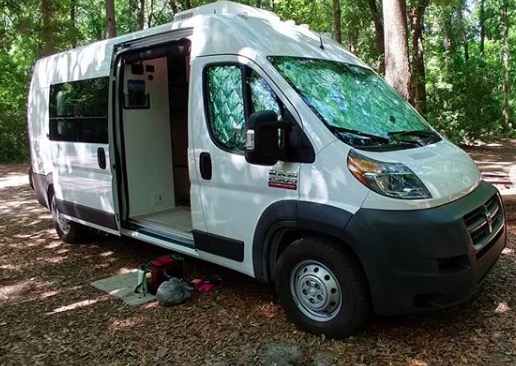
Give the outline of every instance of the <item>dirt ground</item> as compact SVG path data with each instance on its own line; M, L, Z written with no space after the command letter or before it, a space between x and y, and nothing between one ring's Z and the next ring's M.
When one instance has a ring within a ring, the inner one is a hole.
M206 276L217 274L223 277L223 283L210 293L195 293L188 303L174 307L161 309L155 302L136 308L132 308L92 287L89 282L132 269L166 252L162 249L126 239L98 236L81 246L61 243L52 227L50 214L37 203L33 192L27 183L27 164L0 166L0 365L118 364L123 365L332 365L516 365L516 265L516 255L512 249L506 249L486 281L483 289L470 301L456 308L425 315L384 318L374 317L363 333L346 340L337 341L311 335L298 330L288 322L275 297L273 289L250 278L216 266L190 259L186 260L188 272ZM516 248L516 201L509 200L506 207L510 226L510 247Z

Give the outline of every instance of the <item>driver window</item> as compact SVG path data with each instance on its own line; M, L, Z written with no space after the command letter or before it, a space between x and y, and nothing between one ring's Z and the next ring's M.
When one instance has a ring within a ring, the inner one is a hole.
M257 73L249 68L233 64L231 65L217 65L207 68L205 72L206 90L205 96L208 100L207 107L207 117L213 140L220 148L233 152L240 152L245 150L245 121L251 113L266 110L274 110L281 121L283 107L267 82ZM245 84L242 82L245 76Z
M282 113L278 102L277 97L267 82L259 75L253 70L250 75L247 79L247 82L250 88L251 100L252 108L252 112L267 110L271 110L275 111L281 121Z

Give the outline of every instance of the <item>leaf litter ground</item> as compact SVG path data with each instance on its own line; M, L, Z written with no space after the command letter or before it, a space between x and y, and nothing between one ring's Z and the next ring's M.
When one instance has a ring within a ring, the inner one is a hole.
M123 273L167 252L160 248L130 240L96 235L85 244L73 245L61 243L53 229L49 212L37 203L33 192L27 183L27 164L0 165L0 365L67 365L71 364L158 365L358 365L516 365L516 254L516 200L506 202L510 231L509 246L485 282L483 289L470 301L455 308L426 315L394 317L374 317L363 333L349 339L337 341L311 335L298 330L288 322L276 299L272 288L248 277L214 265L190 259L185 260L189 275L208 277L215 274L223 276L224 282L211 293L197 293L184 305L161 309L155 302L134 309L90 286L91 281Z

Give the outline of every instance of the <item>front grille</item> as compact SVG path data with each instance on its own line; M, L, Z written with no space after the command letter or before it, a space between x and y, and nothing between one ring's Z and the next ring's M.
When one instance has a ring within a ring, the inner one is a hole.
M482 205L464 216L464 221L472 241L478 259L486 253L491 245L497 240L504 224L504 214L499 196L496 194L488 200Z

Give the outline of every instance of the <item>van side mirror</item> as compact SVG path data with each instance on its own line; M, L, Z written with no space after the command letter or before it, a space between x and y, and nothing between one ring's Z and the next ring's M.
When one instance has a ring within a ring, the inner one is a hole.
M278 116L274 111L269 110L252 113L246 123L246 140L245 157L247 162L252 164L272 166L282 157L282 150L284 149L285 131L285 123L278 121Z

